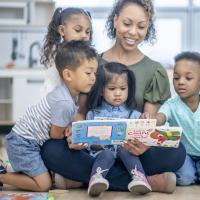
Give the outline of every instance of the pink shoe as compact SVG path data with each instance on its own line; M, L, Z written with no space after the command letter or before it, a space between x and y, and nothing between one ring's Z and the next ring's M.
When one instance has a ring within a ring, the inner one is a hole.
M136 194L144 194L148 193L152 191L151 187L148 182L144 174L137 170L136 166L134 170L132 170L133 178L132 176L133 180L128 184L128 189L131 193Z
M109 187L109 182L102 176L102 172L107 171L105 170L101 170L101 169L99 166L97 169L97 173L92 176L90 180L88 190L88 194L91 196L99 196L102 192L106 191Z

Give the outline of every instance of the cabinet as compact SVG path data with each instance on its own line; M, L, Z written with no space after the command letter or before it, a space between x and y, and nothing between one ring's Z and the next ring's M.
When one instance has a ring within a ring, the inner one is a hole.
M3 25L25 25L27 22L27 3L25 2L13 2L7 1L1 2L0 0L0 24Z
M55 8L55 2L52 0L28 0L30 1L24 0L10 0L4 1L6 0L0 0L0 25L8 26L11 25L21 25L40 26L44 26L46 27L51 19Z
M41 95L40 94L40 89L44 82L44 71L42 70L0 70L0 120L0 124L11 124L15 122L26 110L29 106L39 101Z
M44 26L46 27L49 23L53 15L55 8L55 2L53 1L48 1L42 0L44 1L35 0L37 1L31 1L29 5L29 16L30 16L29 20L29 24L35 26Z
M12 117L12 78L8 78L4 77L5 78L0 78L0 120L2 123L6 122L11 121Z

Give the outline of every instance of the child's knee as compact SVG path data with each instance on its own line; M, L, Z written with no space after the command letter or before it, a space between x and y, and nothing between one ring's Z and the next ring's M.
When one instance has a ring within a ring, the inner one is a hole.
M107 160L111 160L109 161L115 160L115 158L113 152L109 150L105 150L102 152L102 156Z
M41 177L36 177L34 178L36 183L38 187L38 192L46 192L50 190L52 186L52 181L49 174L45 173L46 174L39 176Z
M181 186L185 186L193 184L197 181L197 178L195 174L194 173L186 172L187 173L177 175L177 185Z
M123 147L119 146L117 151L118 153L118 155L125 156L128 154L130 154L127 149L126 149Z

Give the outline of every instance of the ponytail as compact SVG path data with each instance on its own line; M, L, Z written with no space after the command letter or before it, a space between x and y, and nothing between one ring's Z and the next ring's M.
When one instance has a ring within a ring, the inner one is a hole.
M61 23L61 18L62 8L57 8L54 13L54 14L50 23L49 22L48 31L45 40L43 49L43 53L41 59L41 63L45 65L46 68L48 65L52 65L54 61L55 54L59 44L60 44L61 40L61 36L58 30L58 28Z

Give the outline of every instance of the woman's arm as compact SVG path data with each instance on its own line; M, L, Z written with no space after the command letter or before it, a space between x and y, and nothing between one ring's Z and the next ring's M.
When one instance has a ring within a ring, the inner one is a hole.
M157 113L161 105L162 104L157 103L153 103L155 104L149 102L145 102L144 107L143 113L144 112L145 113L149 113L150 116L155 116Z

